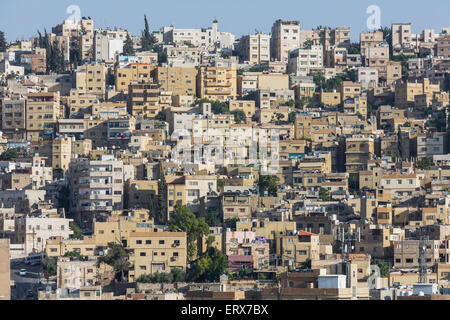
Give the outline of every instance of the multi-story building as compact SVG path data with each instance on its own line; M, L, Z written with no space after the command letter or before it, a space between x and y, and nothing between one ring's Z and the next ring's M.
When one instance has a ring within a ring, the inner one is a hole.
M26 99L22 98L23 97L17 95L13 95L13 96L0 99L1 103L0 105L1 109L1 129L4 135L11 139L26 139Z
M450 58L450 35L442 35L436 39L437 49L437 56L439 56L447 59Z
M160 86L164 91L170 92L174 95L189 95L196 96L196 84L197 72L196 68L189 68L181 67L177 68L171 67L158 67L155 71L155 80Z
M112 157L104 156L98 161L92 161L80 159L70 163L69 169L71 196L71 208L75 213L78 220L85 221L90 224L94 218L99 219L113 210L120 210L124 207L122 201L124 180L127 180L125 174L124 165L121 160L116 160Z
M272 27L271 38L271 58L281 62L288 63L289 57L289 52L300 47L300 21L290 21L276 20Z
M309 48L300 48L293 50L289 52L288 69L288 73L294 73L299 76L304 76L309 75L312 71L323 68L324 57L323 56L323 46L313 46Z
M115 80L116 90L119 92L128 93L129 88L130 84L137 83L151 83L151 73L156 68L148 63L132 63L124 67L120 67L115 70Z
M236 69L229 67L201 67L198 72L197 79L197 96L202 99L206 98L210 100L223 102L236 99L237 93L237 74Z
M395 105L400 108L404 108L413 107L415 103L416 96L426 94L431 94L440 92L440 84L433 84L428 78L424 78L421 82L416 81L414 82L398 82L395 87Z
M76 70L74 75L76 84L76 88L79 94L89 94L97 96L100 99L104 99L106 94L107 67L103 64L88 64L81 66Z
M127 103L128 113L134 116L142 116L146 118L155 118L159 113L161 111L160 104L159 105L161 90L157 84L149 83L133 83L129 85L128 92L128 101Z
M28 255L32 253L41 253L45 251L47 240L53 237L61 237L64 239L68 239L73 233L69 226L73 219L67 219L63 217L41 216L25 216L15 219L15 231L13 243L19 244L24 244L25 255Z
M375 154L374 143L374 139L369 137L359 136L354 136L346 139L346 150L345 154L346 158L345 167L346 165L346 171L352 173L357 173L363 170L367 170L368 161L372 160Z
M228 32L219 32L219 24L216 18L213 22L212 27L199 29L178 29L173 26L165 27L161 30L163 33L163 39L164 43L172 44L181 43L189 43L195 46L198 46L206 48L226 48L231 49L234 43L235 37L234 35Z
M374 47L384 42L384 38L383 33L381 30L377 30L372 32L362 33L360 35L360 45L361 53L363 56L367 56L367 48Z
M66 253L72 252L76 252L85 257L91 257L95 256L96 252L96 247L95 238L86 236L81 239L65 239L61 236L57 236L51 238L47 240L45 248L47 257L64 257Z
M60 96L59 92L50 92L48 93L36 93L28 94L26 109L26 121L27 139L33 141L38 141L46 138L48 139L53 136L57 121L61 116Z
M10 239L0 239L0 300L11 300L11 285L10 264Z
M129 282L135 282L141 275L151 275L157 272L167 273L174 269L186 271L187 257L187 236L185 232L131 232L127 242L127 247L131 252L130 258L131 268L129 272Z
M260 270L269 268L269 243L267 242L265 237L256 237L255 231L224 231L223 250L228 257L228 266L229 270L254 269Z
M361 83L362 89L366 90L369 88L373 88L378 87L378 83L379 77L377 68L358 68L356 81L360 83Z
M403 240L401 241L396 241L394 244L394 267L397 269L410 269L419 268L420 263L419 259L420 255L420 240ZM439 250L441 243L437 240L429 240L425 252L426 264L428 268L436 266L440 261L439 254Z
M236 50L242 61L248 61L251 65L258 64L269 63L271 57L270 44L271 36L267 34L262 33L258 33L254 35L248 35L244 36L239 40L239 44Z
M412 32L411 23L394 23L391 28L392 32L392 47L394 52L401 52L404 50L410 50L412 47Z

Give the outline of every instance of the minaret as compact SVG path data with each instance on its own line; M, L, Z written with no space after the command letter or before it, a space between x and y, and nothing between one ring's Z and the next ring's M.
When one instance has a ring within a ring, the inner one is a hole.
M212 26L212 35L211 33L212 42L215 43L219 40L218 24L218 20L215 18L214 18Z

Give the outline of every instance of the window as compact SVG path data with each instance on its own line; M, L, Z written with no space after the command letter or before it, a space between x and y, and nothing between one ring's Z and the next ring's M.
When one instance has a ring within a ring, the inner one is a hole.
M166 244L165 243L165 241L163 240L159 240L159 244L162 245Z

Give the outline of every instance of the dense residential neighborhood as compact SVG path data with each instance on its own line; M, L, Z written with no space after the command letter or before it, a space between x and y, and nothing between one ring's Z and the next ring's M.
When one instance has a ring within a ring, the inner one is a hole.
M27 39L8 41L4 32L0 32L0 300L450 300L450 27L413 33L412 23L397 23L359 34L359 42L352 42L350 26L304 28L301 21L266 21L271 31L238 36L223 30L215 17L206 28L180 29L172 25L159 28L142 12L142 32L135 35L120 27L98 28L94 17L66 20Z

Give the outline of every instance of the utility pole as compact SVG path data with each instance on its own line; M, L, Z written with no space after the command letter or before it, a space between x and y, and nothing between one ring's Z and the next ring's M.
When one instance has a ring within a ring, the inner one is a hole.
M345 230L344 226L341 225L337 228L337 232L334 239L340 241L341 249L341 258L342 262L346 262L348 260L348 256L349 252L353 251L353 243L362 241L361 240L361 235L359 226L356 231L352 232L352 231Z

